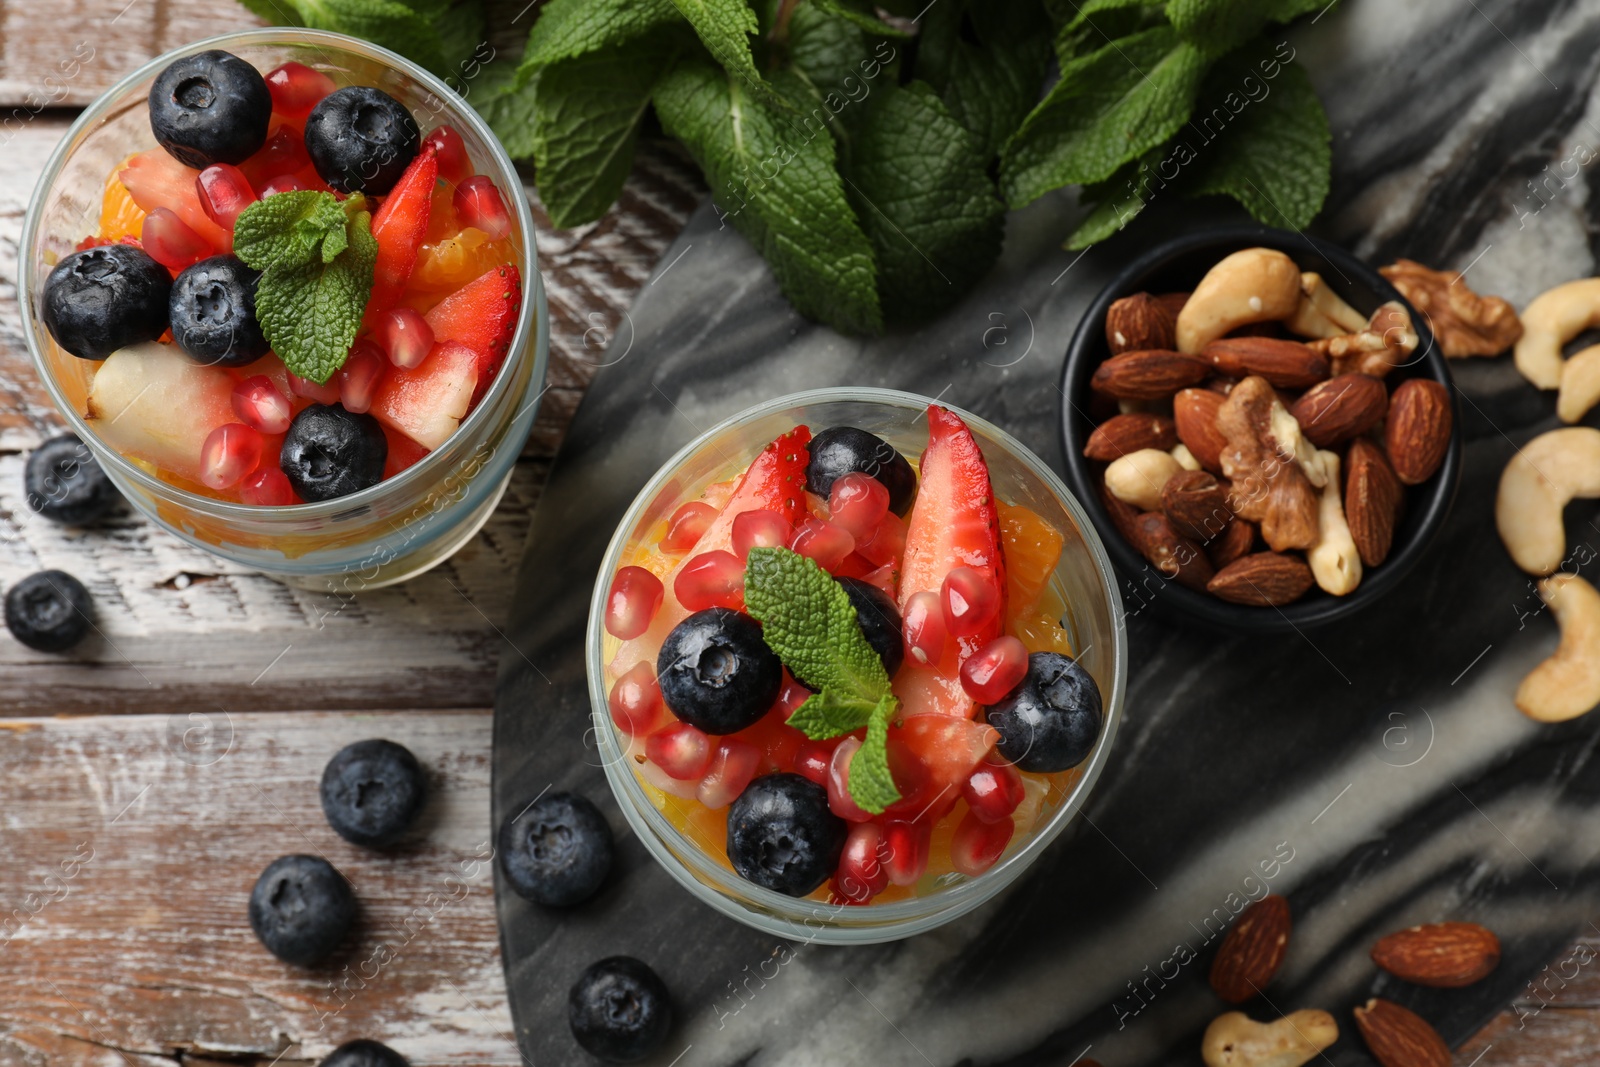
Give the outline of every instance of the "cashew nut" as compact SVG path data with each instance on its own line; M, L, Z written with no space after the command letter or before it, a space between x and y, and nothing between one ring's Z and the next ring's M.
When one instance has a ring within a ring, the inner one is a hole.
M1586 426L1552 430L1533 439L1512 458L1501 475L1496 505L1496 523L1504 544L1518 566L1533 575L1547 575L1561 565L1566 549L1563 510L1572 499L1600 497L1600 431Z
M1318 540L1307 552L1308 562L1318 585L1331 595L1342 596L1351 592L1359 585L1363 574L1361 560L1350 530L1341 500L1339 455L1330 451L1322 451L1317 454L1322 468L1328 478L1322 491L1319 511L1320 527Z
M1557 412L1562 421L1571 424L1579 422L1584 416L1600 399L1600 344L1583 349L1567 360L1561 370Z
M1560 386L1563 373L1562 347L1583 331L1600 324L1600 278L1588 278L1565 283L1547 291L1533 300L1522 313L1523 335L1515 344L1514 361L1519 371L1539 389L1555 389Z
M1241 1012L1228 1012L1218 1017L1208 1026L1202 1041L1202 1057L1207 1067L1300 1067L1336 1042L1339 1035L1338 1026L1332 1015L1324 1011L1307 1009L1294 1012L1271 1023L1257 1023Z
M1199 471L1203 466L1186 445L1180 443L1170 450L1170 454L1178 463L1181 468L1186 471Z
M1112 495L1147 512L1161 510L1161 491L1170 477L1182 469L1177 460L1167 452L1151 447L1123 455L1108 465L1105 474L1105 485Z
M1367 319L1354 309L1328 287L1317 272L1303 272L1301 276L1301 296L1295 311L1285 322L1288 329L1301 336L1320 339L1358 333L1367 327Z
M1524 678L1515 695L1516 706L1528 717L1541 722L1561 722L1584 714L1600 703L1600 593L1588 582L1573 574L1563 573L1541 580L1538 585L1540 595L1553 612L1561 631L1560 643L1555 653L1540 664Z
M1192 293L1177 317L1177 339L1179 351L1196 354L1208 343L1244 325L1286 319L1295 312L1301 298L1301 273L1293 261L1283 253L1268 248L1249 248L1229 255L1212 267Z
M1281 450L1286 454L1291 455L1315 488L1323 488L1329 480L1329 475L1321 457L1332 454L1317 450L1304 435L1300 424L1276 397L1270 408L1270 430Z

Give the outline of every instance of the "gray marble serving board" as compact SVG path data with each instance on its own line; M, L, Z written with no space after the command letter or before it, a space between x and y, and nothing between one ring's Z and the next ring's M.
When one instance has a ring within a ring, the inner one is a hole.
M1105 1065L1198 1064L1199 1033L1222 1006L1204 985L1217 926L1242 897L1270 890L1288 895L1297 925L1282 975L1250 1009L1259 1019L1304 1006L1333 1010L1345 1035L1326 1057L1335 1065L1369 1063L1348 1010L1376 993L1415 1007L1455 1044L1504 1008L1600 909L1600 716L1539 728L1511 707L1516 681L1555 646L1556 629L1494 535L1491 504L1499 471L1518 444L1555 424L1552 405L1501 359L1456 365L1465 398L1466 467L1456 507L1432 554L1392 596L1358 618L1303 636L1242 638L1178 627L1140 610L1128 621L1132 667L1126 717L1110 765L1079 821L1003 899L928 936L867 948L788 947L726 919L689 897L624 834L617 872L596 902L566 914L539 910L499 887L501 938L518 1041L533 1064L581 1062L565 1024L565 993L584 965L615 952L647 959L674 990L680 1021L659 1064L855 1065L1069 1064L1085 1052ZM978 288L918 333L859 342L797 318L752 249L703 207L645 288L577 415L533 525L500 674L495 727L494 820L548 788L583 790L624 830L590 743L582 650L585 612L604 545L631 497L669 453L721 418L774 395L825 384L890 386L942 398L1004 426L1060 469L1057 383L1063 350L1083 307L1109 273L1157 239L1235 215L1223 204L1158 204L1125 233L1080 257L1058 247L1079 213L1065 194L1011 216L1003 260ZM1589 194L1600 168L1559 164L1597 156L1600 3L1366 2L1347 3L1289 36L1312 70L1334 124L1335 186L1318 233L1381 263L1400 254L1468 271L1474 285L1522 303L1549 284L1594 272L1600 201ZM1377 975L1366 953L1389 930L1446 917L1481 921L1502 935L1506 959L1492 977L1466 991L1425 991ZM1593 505L1569 509L1573 543L1600 544Z

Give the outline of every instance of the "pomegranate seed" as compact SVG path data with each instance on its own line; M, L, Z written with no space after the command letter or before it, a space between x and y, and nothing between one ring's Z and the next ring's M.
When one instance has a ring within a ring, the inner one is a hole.
M336 379L332 379L326 384L318 384L308 379L302 378L291 371L286 371L291 390L294 395L320 403L330 405L340 402L340 393Z
M715 749L706 733L687 723L675 722L650 735L646 742L646 757L672 778L681 781L693 781L701 779L709 768Z
M732 523L731 534L734 553L742 560L746 560L752 547L787 547L794 535L794 527L778 513L768 510L750 510L737 515Z
M823 569L831 573L837 570L854 549L854 538L841 527L811 517L800 525L789 546L794 552L812 559Z
M269 138L263 147L247 161L248 173L257 185L263 185L270 180L293 174L309 166L311 161L305 148L301 132L293 126L283 125Z
M697 790L697 798L703 805L713 810L725 808L743 792L755 775L761 759L762 751L750 743L726 736L717 745L708 770L702 779Z
M335 83L325 74L313 68L295 61L289 61L270 71L265 78L275 111L287 118L302 121L323 98L335 91Z
M838 866L833 877L833 892L850 904L864 904L886 889L889 883L889 873L884 863L887 850L883 825L875 822L856 824L850 828Z
M834 481L829 494L829 520L852 535L858 543L870 537L888 513L889 493L883 484L869 475L858 472L850 472Z
M674 593L680 603L691 612L715 606L742 609L744 598L744 565L733 553L723 550L714 550L691 558L680 570L674 582Z
M848 791L849 765L862 744L859 738L847 737L834 750L829 767L827 785L829 805L834 814L850 822L866 822L873 816L858 806Z
M236 485L259 466L264 446L262 434L254 428L238 423L220 425L208 435L202 447L200 467L202 483L211 488L220 490Z
M786 723L790 715L810 698L813 694L811 690L793 679L786 668L783 673L784 684L774 708L781 720Z
M489 177L479 174L467 179L458 186L453 198L453 206L461 225L481 230L494 240L505 239L511 233L511 219L505 202L499 189Z
M244 479L239 488L241 499L248 504L267 506L289 506L300 502L286 476L279 467L269 465L261 468Z
M390 363L385 355L372 340L362 338L352 346L346 360L329 384L337 385L340 402L347 411L360 414L369 410L375 392Z
M992 867L1004 851L1014 832L1014 825L1008 818L997 822L985 822L969 811L956 828L950 846L952 867L960 873L972 877L980 875Z
M901 886L914 886L925 872L928 864L932 829L931 821L896 821L884 823L884 838L881 856L890 884Z
M856 551L877 567L898 566L904 554L906 538L906 527L903 520L892 513L886 513L867 541L857 541Z
M962 794L974 816L983 822L996 822L1009 819L1026 794L1021 773L1009 762L986 762L974 770L962 787Z
M802 743L796 751L793 770L817 784L826 786L833 756L834 748L828 742L808 740Z
M663 723L665 709L653 667L648 661L642 661L619 677L613 685L608 698L608 706L612 722L628 737L647 736Z
M664 793L688 800L696 800L697 780L679 780L671 776L653 762L645 761L637 764L639 776L649 784Z
M201 205L208 217L219 226L231 232L238 215L258 199L248 180L238 167L223 163L219 163L203 169L195 179Z
M297 174L287 174L273 178L260 188L259 194L262 199L284 192L305 190L311 188L299 178Z
M142 222L141 243L145 251L158 262L172 270L180 271L216 253L210 244L186 224L169 208L159 207L149 213Z
M990 642L964 660L960 669L960 678L963 689L973 700L982 705L996 704L1016 687L1027 674L1029 662L1028 650L1017 637L1004 635Z
M231 399L233 410L242 422L265 434L281 434L288 430L294 414L289 400L267 375L255 375L236 382Z
M421 313L410 307L397 307L385 312L380 316L373 336L386 351L390 362L397 367L408 369L418 367L431 350L434 343L434 332Z
M423 139L422 148L433 147L438 158L439 177L452 185L461 185L472 173L472 168L465 144L459 133L448 125L441 125L433 130Z
M897 579L898 565L891 563L879 567L864 575L862 580L878 588L893 602L898 602L897 587Z
M717 509L701 501L691 501L679 507L669 519L667 533L659 543L663 551L671 553L684 553L696 544L718 514Z
M995 585L982 573L971 567L957 566L946 575L941 587L940 596L947 628L951 634L958 637L975 635L994 619L1000 607L1000 595Z
M638 565L620 568L614 577L608 596L604 622L606 630L613 636L623 640L630 640L643 634L649 627L664 599L664 588L658 577Z
M921 664L938 664L942 658L947 636L947 629L939 596L931 591L915 593L908 601L903 614L903 627L904 641L908 657Z
M795 728L783 724L768 733L762 746L763 754L761 768L762 773L793 770L796 757L801 748L808 740L802 732Z

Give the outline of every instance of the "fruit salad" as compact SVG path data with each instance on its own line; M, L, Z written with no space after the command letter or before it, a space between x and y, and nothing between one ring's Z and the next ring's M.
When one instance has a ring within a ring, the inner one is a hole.
M996 499L983 450L958 414L934 404L926 410L927 444L916 464L883 438L855 426L795 426L661 521L638 534L607 579L602 646L609 714L626 761L666 819L717 861L764 889L838 905L868 905L922 896L986 871L1025 840L1072 789L1103 728L1102 697L1061 621L1072 614L1054 578L1066 538L1030 508Z
M89 365L78 409L104 444L180 490L246 505L281 506L328 500L366 489L403 471L443 444L487 393L508 355L523 300L512 216L502 191L477 169L461 133L447 124L424 130L403 103L375 86L340 83L349 75L290 61L266 72L223 50L177 58L154 79L147 101L155 147L124 158L106 177L97 226L53 267L40 292L40 315L58 350Z

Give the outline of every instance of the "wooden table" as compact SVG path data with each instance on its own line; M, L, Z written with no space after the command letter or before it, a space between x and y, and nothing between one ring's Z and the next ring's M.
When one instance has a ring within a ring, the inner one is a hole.
M552 320L551 387L505 498L485 529L449 563L401 587L342 599L288 588L188 547L127 513L91 531L66 531L36 517L20 499L24 455L63 426L29 364L15 301L17 243L26 202L47 156L78 108L146 58L185 42L249 25L255 20L226 0L0 0L0 130L0 283L0 588L37 569L56 566L80 576L95 597L99 633L67 657L41 655L0 639L0 874L0 1064L309 1064L350 1037L379 1037L421 1064L515 1064L492 902L488 777L493 682L526 524L568 420L613 329L703 191L694 169L664 150L645 151L618 206L597 225L552 232L531 188ZM363 907L360 949L313 973L287 968L259 948L244 917L249 887L268 860L286 852L321 852L353 880ZM378 735L406 743L428 767L435 790L422 840L398 854L379 855L345 844L324 823L315 790L325 760L348 741ZM1531 985L1526 996L1457 1054L1461 1065L1588 1065L1600 1040L1599 929ZM72 80L52 78L81 41L94 53ZM380 944L393 959L379 967L371 961Z

